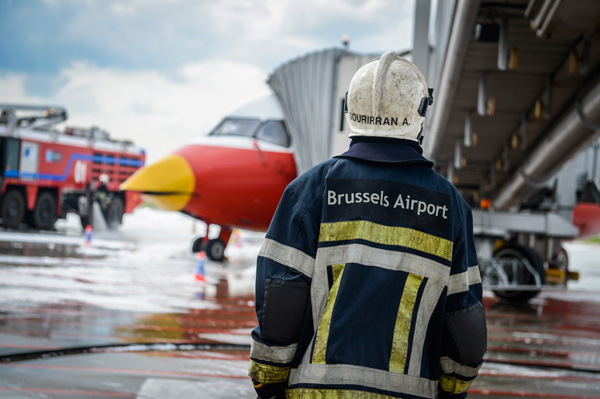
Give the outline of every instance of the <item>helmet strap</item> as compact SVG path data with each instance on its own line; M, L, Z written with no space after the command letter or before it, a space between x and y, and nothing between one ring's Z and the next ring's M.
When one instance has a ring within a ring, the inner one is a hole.
M344 113L348 113L348 90L345 95L344 102L343 100L343 105Z
M419 115L423 117L425 117L427 112L428 107L433 104L433 88L429 88L428 91L428 95L427 97L423 97L419 106L418 111Z

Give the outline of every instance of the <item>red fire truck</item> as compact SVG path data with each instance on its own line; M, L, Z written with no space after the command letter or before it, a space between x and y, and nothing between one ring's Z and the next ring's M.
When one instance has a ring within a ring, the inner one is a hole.
M36 229L51 230L57 218L65 218L67 213L78 213L84 227L93 222L94 204L102 193L101 210L108 227L115 230L121 223L124 213L129 213L142 202L138 194L119 191L119 185L145 163L145 152L128 141L111 140L107 132L94 127L89 129L69 128L59 131L55 125L66 120L68 115L65 108L19 105L0 104L0 218L4 227L17 228L26 224ZM107 184L101 186L100 180L108 180Z

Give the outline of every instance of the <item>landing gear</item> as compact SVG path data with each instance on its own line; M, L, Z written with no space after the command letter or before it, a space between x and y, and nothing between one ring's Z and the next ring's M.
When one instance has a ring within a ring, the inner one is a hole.
M222 226L218 238L208 239L208 236L197 238L192 245L192 252L196 253L203 250L210 259L214 261L223 261L225 257L224 253L232 233L233 231ZM207 224L207 234L208 230L209 224Z
M224 254L226 245L221 239L217 238L208 240L206 244L204 249L207 255L211 260L220 261L224 260Z

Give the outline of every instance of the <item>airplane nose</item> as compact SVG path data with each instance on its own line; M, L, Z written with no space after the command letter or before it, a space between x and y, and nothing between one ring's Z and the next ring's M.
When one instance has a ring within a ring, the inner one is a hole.
M137 171L120 186L120 190L141 192L144 199L162 209L167 210L179 211L186 205L192 196L195 185L195 180L193 172L187 161L179 155L173 154L153 164L142 168Z

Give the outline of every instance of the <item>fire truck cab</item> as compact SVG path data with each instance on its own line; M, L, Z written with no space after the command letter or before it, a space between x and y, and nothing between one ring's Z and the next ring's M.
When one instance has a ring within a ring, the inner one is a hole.
M115 229L121 224L124 213L129 213L142 202L139 194L119 191L119 185L145 163L145 152L128 141L111 140L107 132L95 127L85 129L68 127L58 131L56 124L67 120L67 111L61 107L53 107L0 104L0 219L3 226L9 228L19 228L25 225L42 230L53 230L56 218L65 218L67 213L79 214L83 228L90 224L97 224L100 220L93 220L94 203L98 203L108 228ZM100 176L109 181L102 186Z

